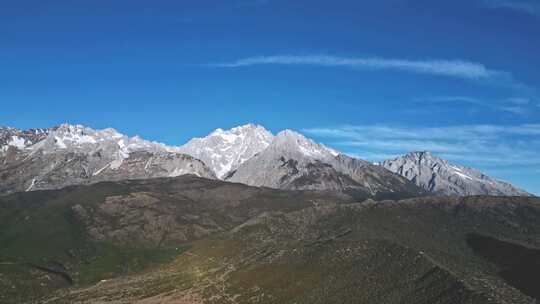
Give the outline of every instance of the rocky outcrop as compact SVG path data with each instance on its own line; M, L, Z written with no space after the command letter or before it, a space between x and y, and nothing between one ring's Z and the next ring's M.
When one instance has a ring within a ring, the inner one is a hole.
M508 183L490 177L474 169L454 164L433 155L429 152L414 152L392 160L387 160L379 164L384 168L401 175L426 190L433 193L441 195L455 195L459 196L478 195L511 196L530 196L531 194Z
M141 179L157 177L171 177L187 174L191 174L208 178L215 178L214 173L201 161L191 156L178 152L176 148L134 137L130 138L111 129L95 130L81 126L63 125L49 129L38 129L23 131L11 128L0 128L0 194L16 192L49 189L56 189L71 185L86 184L102 181L112 181L128 179Z
M420 195L423 191L402 177L387 170L364 161L352 158L339 153L323 145L318 144L294 131L287 130L277 134L270 146L247 161L225 178L229 181L244 183L249 185L283 189L310 190L354 191L361 196L375 196L385 193L407 196Z

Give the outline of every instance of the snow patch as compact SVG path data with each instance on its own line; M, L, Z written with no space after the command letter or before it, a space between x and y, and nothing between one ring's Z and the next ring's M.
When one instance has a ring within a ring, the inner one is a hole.
M109 163L92 174L93 176L97 176L99 174L104 170L112 164Z
M461 177L469 180L473 180L473 178L460 172L455 172L453 173Z
M25 139L17 136L12 136L10 141L7 143L10 147L11 146L18 148L19 150L23 150L26 146L25 141Z
M453 173L465 179L472 180L474 180L474 178L470 176L465 174L460 168L452 165L448 166L452 169Z
M35 185L36 178L33 178L31 183L27 189L25 191L27 192L31 190Z
M116 154L116 159L111 162L110 164L110 168L114 170L118 169L122 164L125 158L126 160L129 156L129 152L124 149L120 149Z
M61 149L66 149L67 147L65 143L64 143L62 139L57 136L55 136L55 140L56 146L60 148Z

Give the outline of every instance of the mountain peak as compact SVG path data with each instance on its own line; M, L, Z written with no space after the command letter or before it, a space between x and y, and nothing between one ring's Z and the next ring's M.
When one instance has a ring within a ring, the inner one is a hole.
M307 138L302 134L293 130L287 129L278 133L274 139L272 146L288 151L288 152L297 151L306 156L315 159L324 159L334 157L340 154L338 152L321 144L319 144L310 139Z
M190 173L210 178L216 178L212 171L200 161L188 156L177 153L177 147L170 147L163 144L145 140L139 137L129 137L111 128L98 130L79 125L62 124L48 129L32 129L28 130L6 129L0 129L0 164L6 165L3 170L17 170L10 173L10 181L6 182L6 186L0 187L0 192L25 191L40 189L52 189L74 184L92 183L97 181L142 178L173 176Z
M296 131L290 129L286 129L281 131L275 136L278 137L291 139L295 139L306 140L308 139L302 134Z
M442 160L442 159L434 155L429 151L423 150L425 151L413 151L408 153L401 157L405 157L413 159L437 159Z
M347 191L361 197L384 193L392 195L406 195L422 193L420 188L400 176L382 168L357 159L349 158L321 144L317 143L294 130L287 129L278 133L274 138L270 146L254 156L224 178L229 181L243 183L250 185L284 189L307 190L324 190Z
M413 151L409 153L408 154L408 155L412 155L427 156L433 156L433 155L430 151L424 150L422 151Z
M419 186L431 192L446 195L487 195L526 196L531 195L526 192L511 185L511 184L489 177L477 170L463 166L451 163L427 151L416 151L394 159L384 161L380 165L391 171L399 174L414 182Z
M0 127L0 152L5 152L11 147L12 147L18 150L25 150L30 148L34 144L40 141L48 135L49 131L48 129L38 129L20 130L15 128L9 127Z
M214 131L209 134L209 136L216 136L226 134L239 134L256 131L261 132L269 132L263 126L251 123L248 123L248 124L237 126L227 130L220 128L215 129Z
M202 138L194 138L180 148L180 151L202 160L207 165L213 170L219 178L223 177L230 171L235 169L241 164L261 151L268 147L275 137L262 126L251 123L226 130L219 128L215 130L207 136Z
M262 129L266 130L265 128L260 125L258 125L253 123L249 123L247 124L231 128L230 131L235 132L240 132L257 129Z
M120 138L126 136L126 135L119 133L116 129L112 128L99 129L95 129L79 124L72 124L64 123L50 129L54 132L59 133L86 135L97 137L105 137Z
M6 127L0 127L0 157L8 157L12 159L24 159L28 156L61 157L68 155L87 157L92 165L84 167L84 174L102 174L106 168L114 171L123 166L127 168L135 163L124 160L142 155L152 155L158 157L174 154L183 153L202 161L210 175L223 179L238 170L244 173L234 175L237 181L251 183L250 179L262 170L259 180L259 185L266 185L267 171L271 170L276 163L280 169L283 165L292 170L310 165L328 164L352 176L361 171L365 164L358 161L351 162L345 157L340 157L337 151L315 142L297 131L286 129L274 135L262 126L250 123L226 130L216 129L206 137L193 139L181 147L169 146L159 143L145 140L138 136L129 137L111 128L103 129L94 129L78 124L64 123L48 129L38 129L22 130ZM429 192L446 195L511 195L526 196L530 194L507 183L490 177L474 169L451 163L427 151L414 151L400 157L377 164L408 179ZM306 167L304 173L327 174L322 172L329 169L324 166L310 169ZM270 167L261 170L258 161ZM151 166L151 162L146 162L142 172ZM172 174L175 168L171 167L167 174ZM273 185L281 184L278 179ZM181 154L173 157L182 158Z

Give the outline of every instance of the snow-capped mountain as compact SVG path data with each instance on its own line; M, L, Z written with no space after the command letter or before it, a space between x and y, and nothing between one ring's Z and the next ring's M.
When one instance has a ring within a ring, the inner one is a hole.
M292 156L299 153L301 155L297 155L305 158L323 160L332 158L340 154L336 151L321 144L316 143L312 140L307 138L300 133L287 129L277 134L272 144L272 148L282 153Z
M9 148L23 150L28 147L40 141L45 138L48 134L48 129L39 129L21 130L13 128L6 127L4 128L0 127L0 153L5 153Z
M195 138L179 148L179 151L200 159L213 170L218 178L222 178L229 172L236 169L241 164L269 146L272 141L274 136L262 126L251 124L237 127L227 130L217 129L209 135L203 138Z
M59 126L47 129L34 129L23 131L12 128L0 128L0 178L2 182L0 186L0 193L5 193L43 189L54 189L76 184L83 184L101 181L157 177L176 176L184 174L194 174L209 178L215 178L213 172L201 161L190 156L180 153L176 147L171 147L158 143L144 140L139 137L129 137L119 133L113 129L96 130L79 125L72 125L64 124Z
M365 196L373 196L387 194L406 196L417 195L423 191L402 177L387 170L364 161L351 158L320 144L318 144L298 133L290 130L286 130L277 134L268 147L242 164L235 170L230 172L224 179L249 185L285 189L312 190L326 190L349 191Z
M268 147L225 176L226 180L257 186L264 186L274 188L292 188L287 186L294 178L302 174L298 168L305 168L308 164L332 158L338 154L333 151L306 138L300 134L290 130L286 130L277 134Z
M363 196L396 197L420 195L428 192L440 195L531 195L507 183L489 177L476 170L452 164L427 152L416 152L377 164L350 157L317 143L294 131L286 130L274 135L261 126L250 124L226 130L218 129L204 138L194 138L181 147L170 146L136 137L129 137L112 129L97 130L79 125L64 124L53 128L22 130L11 128L0 128L0 194L22 191L60 188L71 185L130 179L141 179L157 177L171 177L186 174L193 174L207 178L215 178L252 185L283 189L312 190L329 190L355 193Z
M400 174L424 189L430 192L443 195L455 195L459 196L478 195L513 196L531 196L527 192L508 183L500 181L485 175L477 170L450 163L443 159L437 157L428 152L413 152L392 160L386 160L379 165L393 172Z

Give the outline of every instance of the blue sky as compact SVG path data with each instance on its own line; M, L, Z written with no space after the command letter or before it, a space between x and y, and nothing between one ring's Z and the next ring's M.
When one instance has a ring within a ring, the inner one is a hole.
M365 159L376 161L413 150L427 150L461 164L476 167L493 176L504 179L540 195L540 28L540 1L522 0L415 1L411 0L337 1L236 0L224 1L0 1L0 124L21 128L46 127L64 122L79 123L96 128L113 127L122 132L172 144L180 144L194 136L203 136L217 127L226 128L250 122L262 124L274 132L286 128L296 129L334 148Z

